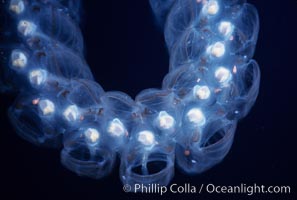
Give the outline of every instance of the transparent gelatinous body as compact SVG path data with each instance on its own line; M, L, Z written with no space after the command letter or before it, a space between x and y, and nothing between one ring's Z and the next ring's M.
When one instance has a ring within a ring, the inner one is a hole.
M11 0L8 4L8 10L15 20L15 30L21 43L11 51L2 81L5 89L12 88L19 92L19 96L9 110L10 120L19 135L33 144L50 147L61 147L61 161L65 167L79 175L98 179L111 173L118 155L120 159L120 178L124 184L129 184L133 189L138 183L146 185L154 183L168 185L174 174L175 164L184 172L192 174L201 173L218 163L225 157L232 145L238 120L246 116L256 100L259 91L260 73L258 64L252 59L255 49L259 27L259 21L256 9L244 0L149 0L150 4L159 26L164 32L165 40L170 57L169 73L165 76L161 89L147 89L140 92L134 100L125 93L114 91L105 92L93 79L91 71L85 61L82 35L78 25L79 21L80 1L70 0Z

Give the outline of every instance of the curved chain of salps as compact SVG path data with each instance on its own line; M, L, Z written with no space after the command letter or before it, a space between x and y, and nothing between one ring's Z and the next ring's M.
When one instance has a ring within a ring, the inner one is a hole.
M79 175L95 178L101 178L111 172L118 154L121 160L120 173L122 182L133 187L138 183L146 185L153 183L167 185L173 177L175 163L185 172L193 174L203 172L221 161L226 155L231 147L238 120L248 113L255 101L259 91L260 74L258 65L252 58L255 49L259 27L259 22L256 9L242 0L150 0L153 10L165 33L165 39L170 56L170 69L163 82L161 89L147 89L138 94L135 101L122 92L106 92L94 80L91 72L83 57L83 40L78 24L79 1L37 0L39 1L11 0L9 4L9 10L15 18L18 33L22 43L12 51L9 68L6 70L9 84L18 88L20 95L9 110L10 119L20 136L36 145L52 147L63 147L61 155L62 164Z

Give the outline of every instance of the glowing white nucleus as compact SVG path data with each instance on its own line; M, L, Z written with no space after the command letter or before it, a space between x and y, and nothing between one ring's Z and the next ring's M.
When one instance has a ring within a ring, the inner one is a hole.
M10 2L9 9L15 13L17 14L21 14L25 9L25 5L23 0L11 0Z
M232 23L227 21L224 21L220 22L220 23L218 27L219 32L224 36L227 37L231 35L234 29L234 27Z
M156 143L154 134L150 131L149 130L145 130L138 133L138 141L144 145L147 146L151 146L155 144Z
M117 118L116 118L112 120L109 125L107 130L109 134L110 133L113 136L118 136L116 137L122 136L124 135L126 131L125 127L121 121Z
M21 20L19 23L17 28L19 32L25 36L28 36L32 35L36 32L37 26L32 22L25 20Z
M175 119L165 111L161 111L161 113L160 111L157 119L159 128L166 130L169 129L173 128L175 124Z
M216 43L208 47L207 50L211 55L218 58L223 56L225 53L225 45L221 42L216 42Z
M193 90L194 94L194 96L202 100L204 100L209 98L211 93L209 88L208 86L204 86L196 85Z
M223 67L219 67L215 72L215 77L219 83L226 83L230 81L232 77L232 75L230 71L231 70L226 69L228 68Z
M47 72L45 70L39 69L35 69L37 70L32 70L29 74L29 79L31 84L34 85L39 86L45 82L47 76Z
M63 115L67 121L72 122L72 121L76 121L78 119L79 113L78 109L76 105L73 105L69 106L64 110Z
M203 8L203 12L209 15L214 15L218 13L219 9L219 5L217 1L215 0L208 0L210 1L206 2Z
M87 128L89 129L85 130L84 134L87 141L87 142L92 144L97 143L100 137L100 133L98 132L99 131L93 128Z
M198 108L194 108L190 109L186 115L189 121L194 124L198 126L201 126L205 124L206 120L204 115L202 111Z
M27 66L28 59L27 58L27 57L24 52L23 52L19 50L13 50L11 54L11 58L12 66L19 68L23 68Z
M47 100L40 100L38 104L40 110L42 111L43 115L49 115L55 112L55 106L53 102L49 100L45 99Z

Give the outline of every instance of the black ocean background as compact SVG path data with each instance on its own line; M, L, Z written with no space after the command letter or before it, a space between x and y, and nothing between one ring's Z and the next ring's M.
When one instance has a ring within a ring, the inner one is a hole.
M257 7L260 17L260 32L256 52L254 58L259 63L262 75L260 93L257 101L250 114L239 123L232 149L222 162L203 174L193 176L185 175L176 170L175 176L172 182L181 185L188 183L195 186L212 183L216 185L240 185L241 183L249 185L256 183L260 185L290 185L292 194L281 195L271 194L252 196L248 199L296 199L297 179L296 165L297 159L296 103L297 99L297 45L296 41L297 31L297 0L271 1L248 0ZM92 70L96 79L106 91L111 90L117 90L125 92L134 97L142 90L147 88L160 87L162 80L168 69L168 58L162 33L155 27L148 0L129 0L89 1L85 0L83 4L82 23L81 27L84 35L86 50L86 59ZM0 150L1 154L0 167L1 171L0 180L0 199L6 199L1 196L8 195L13 199L89 199L96 200L114 197L118 199L131 198L161 198L160 195L128 194L124 193L119 177L117 164L112 174L101 180L94 180L77 176L63 167L60 162L60 151L36 147L18 137L9 122L7 116L7 109L13 100L13 96L1 94L0 99ZM246 199L247 195L208 194L204 192L203 194L166 194L165 197L180 199Z

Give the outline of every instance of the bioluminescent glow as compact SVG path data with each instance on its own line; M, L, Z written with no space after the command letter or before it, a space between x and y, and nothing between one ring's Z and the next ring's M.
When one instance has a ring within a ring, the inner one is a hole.
M9 110L9 117L17 132L21 137L36 145L52 147L62 147L61 159L64 166L79 175L94 178L101 178L111 172L117 156L121 158L120 177L123 183L133 185L137 183L146 184L156 183L167 186L173 176L175 164L184 172L192 174L201 173L218 163L226 156L232 144L238 120L246 116L257 98L260 80L260 73L258 65L252 58L254 53L259 29L259 21L256 9L244 0L149 0L159 26L163 29L170 58L169 73L165 76L161 89L144 89L133 101L127 94L120 92L105 92L99 84L95 82L83 55L83 39L78 24L79 1L73 0L11 0L7 8L15 20L15 29L21 42L11 53L9 65L6 70L9 78L5 81L19 90L19 96Z

